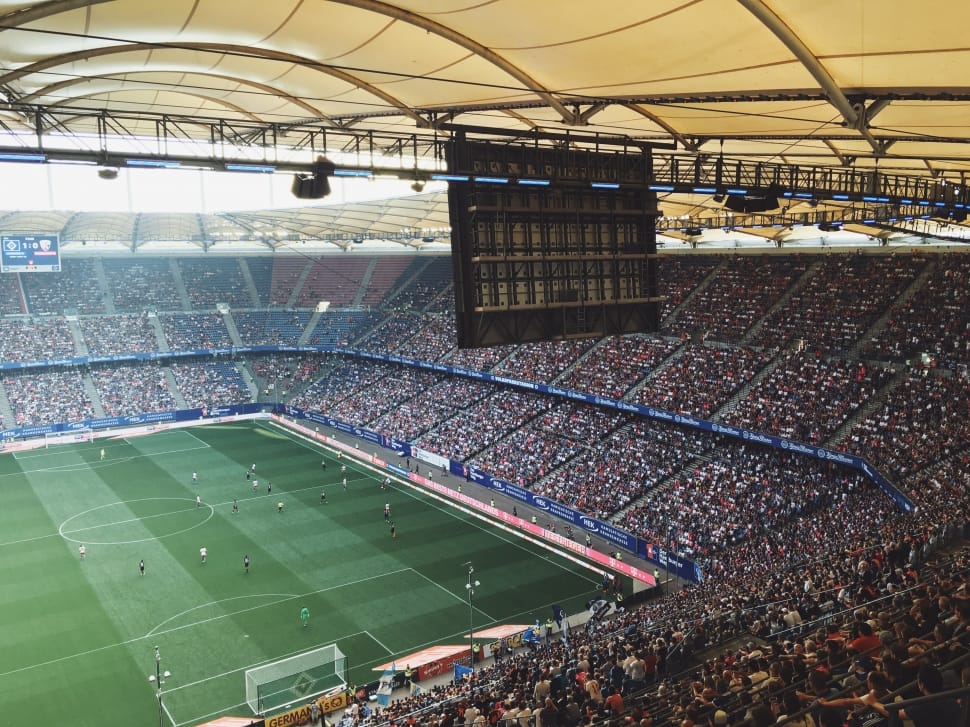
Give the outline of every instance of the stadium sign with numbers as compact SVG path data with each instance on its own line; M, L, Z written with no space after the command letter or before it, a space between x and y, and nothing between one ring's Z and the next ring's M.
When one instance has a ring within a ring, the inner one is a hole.
M0 239L0 271L5 273L28 272L61 272L61 267L59 253L59 239L57 233L37 235L3 235Z

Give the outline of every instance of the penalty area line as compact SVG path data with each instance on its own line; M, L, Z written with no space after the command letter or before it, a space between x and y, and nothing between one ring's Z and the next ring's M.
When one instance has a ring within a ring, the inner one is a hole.
M372 640L384 649L389 655L393 655L394 653L391 649L386 646L383 642L378 639L369 631L365 630L366 631L360 632L365 634Z

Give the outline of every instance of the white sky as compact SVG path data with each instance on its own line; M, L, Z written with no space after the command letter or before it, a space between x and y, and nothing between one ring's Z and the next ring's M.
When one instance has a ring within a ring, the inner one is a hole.
M332 194L322 201L299 200L291 195L292 173L231 173L197 169L142 169L120 168L116 180L103 180L98 177L96 167L90 165L2 163L0 170L0 211L58 210L144 213L155 212L209 213L308 206L314 204L332 204L398 197L412 194L410 182L393 179L331 179Z

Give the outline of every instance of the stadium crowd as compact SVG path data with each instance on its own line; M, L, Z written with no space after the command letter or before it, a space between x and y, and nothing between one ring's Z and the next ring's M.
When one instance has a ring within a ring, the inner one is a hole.
M249 402L253 398L236 365L231 362L183 362L171 363L169 367L177 383L178 388L188 408L204 408Z
M741 341L745 335L806 271L809 264L807 259L795 257L775 258L735 256L724 258L715 275L693 291L689 299L663 323L663 330L674 335L684 333L701 335L721 341Z
M952 370L965 370L970 361L970 261L960 257L944 256L943 260L934 264L931 273L919 291L907 299L890 305L888 324L863 346L863 352L866 357L891 360L900 363L918 358L925 353L935 357L940 367Z
M519 345L493 369L493 373L523 380L542 383L551 383L567 369L573 366L583 356L593 348L594 342L590 340L576 341L533 342Z
M25 363L52 359L76 357L76 349L70 328L63 317L39 317L0 319L0 360L6 363Z
M145 413L167 411L178 408L162 368L156 362L132 365L101 366L91 369L91 378L98 393L101 405L106 416L125 416Z
M824 357L818 352L786 351L768 375L756 385L750 388L746 396L723 417L727 423L756 431L767 432L798 441L819 445L824 443L845 421L876 395L892 376L891 369L881 366L870 366L860 361L848 361Z
M554 471L535 485L535 492L606 520L675 473L687 462L705 452L714 443L711 438L686 429L657 427L637 418L601 440L598 445L586 448L562 467Z
M89 356L103 356L130 353L146 353L158 350L158 343L154 328L146 315L120 315L114 316L83 317L78 321Z
M504 727L567 727L606 718L643 726L714 724L721 709L734 724L747 714L757 724L811 705L817 725L831 713L814 699L859 672L856 657L869 652L893 684L970 646L966 555L939 565L927 559L962 530L970 514L965 482L970 463L970 388L960 366L968 362L967 262L961 258L859 256L674 259L666 283L672 317L664 330L680 340L633 336L600 342L532 345L495 351L455 351L448 296L419 276L391 300L395 310L362 345L367 349L481 369L710 418L740 397L723 421L858 453L880 469L919 507L905 514L870 482L839 468L787 453L535 394L402 366L341 356L252 358L253 369L263 381L282 376L310 384L291 403L372 428L490 472L619 526L703 565L704 581L571 633L568 644L555 640L504 658L480 671L474 680L436 688L355 722L377 725L420 709L415 720L430 727L503 723ZM95 416L82 369L5 372L2 391L18 425L73 421ZM125 365L94 367L89 374L107 415L174 407L163 368ZM7 363L76 355L71 326L60 316L0 320L0 358ZM173 363L178 392L192 408L250 401L249 390L231 361ZM81 266L72 278L23 285L31 310L76 308L83 313L103 313L107 299L93 270ZM79 327L92 354L155 350L154 330L140 316L82 318ZM160 317L170 348L190 349L232 345L223 316L201 311ZM703 665L697 677L673 678L687 652L738 634L758 640ZM898 376L880 364L831 358L859 347L880 358L911 358L924 351L935 355L943 371L914 364ZM222 286L181 266L201 306L226 294ZM244 340L272 344L275 329L264 315ZM246 287L230 265L213 268L238 293ZM687 336L732 341L732 347L686 343ZM835 621L835 631L804 624L821 617ZM134 310L138 300L115 294L117 307ZM847 425L852 427L840 442L829 439Z
M619 608L605 617L591 619L585 629L558 630L517 649L500 648L492 663L482 664L471 678L440 684L393 701L388 707L371 709L363 696L345 711L341 727L381 725L539 727L597 724L673 727L792 724L843 727L852 712L852 724L881 725L875 702L855 698L873 690L881 701L894 689L906 698L932 694L967 682L966 657L970 643L970 600L966 593L970 560L965 550L954 555L937 551L959 532L952 526L919 527L911 520L862 537L832 533L828 557L738 583L727 581L678 592L636 608ZM958 723L961 708L953 698L946 698L935 708L906 708L918 727ZM691 660L698 649L727 635L742 636L739 644L714 650L699 662Z
M628 415L617 412L609 412L570 402L564 402L555 405L543 412L533 420L516 429L470 459L469 463L488 473L529 489L560 465L588 449L596 446L612 432L629 419Z
M632 393L630 398L638 403L706 419L713 419L720 409L769 362L770 356L767 352L743 347L736 348L695 344L686 344L679 355L667 365L657 371Z
M645 379L659 364L676 350L677 343L667 340L638 335L620 337L610 337L591 349L584 359L581 366L574 366L556 381L557 386L565 388L617 399L621 398L634 386Z
M852 254L823 257L809 280L801 287L796 288L765 319L755 337L758 344L770 348L782 347L798 339L807 340L809 346L825 353L844 355L850 352L891 301L895 300L926 266L926 258L914 256L867 256Z
M233 344L222 315L214 312L207 313L174 313L159 316L170 350L193 350L229 347Z
M13 414L13 426L31 426L91 419L96 414L91 401L85 389L82 373L78 369L71 368L38 372L24 371L8 371L3 374L3 389Z

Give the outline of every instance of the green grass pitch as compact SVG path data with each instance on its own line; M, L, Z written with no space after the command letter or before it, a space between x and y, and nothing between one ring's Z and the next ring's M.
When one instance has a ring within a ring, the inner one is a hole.
M473 562L478 581L473 614L475 628L545 619L556 602L575 614L596 589L596 574L397 483L383 492L378 474L347 460L348 491L343 492L339 463L328 453L328 470L321 470L322 450L287 435L273 425L245 423L178 429L138 438L101 440L0 456L0 724L153 724L159 710L148 676L156 670L152 647L159 646L163 668L173 672L164 685L165 724L190 725L224 714L250 715L244 703L244 670L333 642L347 655L350 682L363 683L376 677L371 667L435 643L467 643L469 611L465 593L468 560ZM389 501L398 535L393 541L383 516L384 503ZM255 461L260 488L255 494L244 472ZM299 614L304 605L311 613L308 627L301 626ZM250 574L243 573L243 555L251 558ZM199 548L208 548L207 563L201 563ZM82 542L88 552L82 562L77 549ZM329 502L319 502L325 488Z

